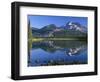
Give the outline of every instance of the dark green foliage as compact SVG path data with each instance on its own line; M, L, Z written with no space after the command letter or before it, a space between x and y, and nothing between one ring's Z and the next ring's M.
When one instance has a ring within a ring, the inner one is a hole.
M72 38L70 37L74 38L85 37L88 35L85 33L83 33L79 31L69 30L64 30L62 31L56 32L53 34L55 38L56 37L63 37Z

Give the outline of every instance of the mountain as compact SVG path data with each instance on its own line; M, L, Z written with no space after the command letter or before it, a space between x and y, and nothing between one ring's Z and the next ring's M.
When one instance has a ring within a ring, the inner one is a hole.
M80 24L76 22L70 22L70 21L65 24L67 25L63 25L59 27L58 27L54 24L47 25L43 27L40 29L38 29L34 27L32 27L32 32L33 36L40 37L84 37L82 36L86 37L87 33L87 28L84 26L83 26Z
M66 23L67 24L59 27L60 28L66 30L70 30L79 31L85 33L87 32L87 28L84 26L83 26L80 24L76 22L72 22L70 21Z
M40 29L42 30L51 31L57 28L55 24L52 24L45 26L42 28Z
M36 31L34 30L40 30L38 28L32 27L31 26L32 30Z
M84 26L83 26L80 24L76 22L68 22L66 25L67 28L73 30L82 32L86 33L87 32L87 28Z

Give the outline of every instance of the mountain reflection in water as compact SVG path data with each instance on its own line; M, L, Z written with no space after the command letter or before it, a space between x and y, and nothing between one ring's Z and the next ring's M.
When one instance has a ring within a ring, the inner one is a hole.
M32 46L29 50L28 59L28 66L45 66L60 65L67 65L86 64L88 63L87 60L88 62L87 57L88 57L87 54L87 43L84 41L73 41L65 40L67 41L63 40L65 41L46 41L34 42L33 41Z

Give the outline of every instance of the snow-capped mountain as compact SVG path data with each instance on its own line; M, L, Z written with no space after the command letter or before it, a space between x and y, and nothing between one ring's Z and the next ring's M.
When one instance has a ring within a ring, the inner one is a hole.
M84 26L83 26L80 24L76 22L69 22L66 24L66 28L72 30L74 30L82 32L87 32L87 28Z

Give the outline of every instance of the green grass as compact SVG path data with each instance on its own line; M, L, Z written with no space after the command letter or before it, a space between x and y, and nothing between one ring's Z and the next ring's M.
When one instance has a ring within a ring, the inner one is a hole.
M54 38L50 37L48 38L31 38L31 41L34 42L40 41L51 40L85 40L86 42L86 39L82 38Z
M32 41L37 41L50 40L79 40L75 38L32 38Z

